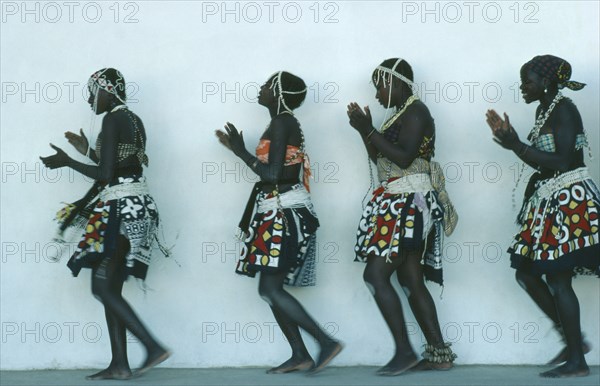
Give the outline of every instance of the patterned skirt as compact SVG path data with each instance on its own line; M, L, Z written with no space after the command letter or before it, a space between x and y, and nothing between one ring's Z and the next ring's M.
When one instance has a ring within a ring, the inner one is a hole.
M421 249L425 242L425 249L423 262L425 279L443 285L442 262L443 220L443 210L438 202L436 192L391 194L386 192L384 188L380 187L374 191L373 196L364 209L357 231L357 241L355 247L355 261L366 262L369 255L384 257L390 260L401 259L401 252ZM387 181L392 182L395 178Z
M571 271L576 274L600 275L600 262L599 223L600 193L594 182L587 178L560 187L540 196L540 188L547 189L554 179L537 181L535 185L536 192L525 203L519 217L521 227L508 250L511 257L511 267L538 275L556 272Z
M145 280L159 223L158 211L153 198L148 194L147 189L140 189L139 186L145 186L145 178L139 174L133 176L119 177L100 192L99 198L90 202L73 223L66 232L79 232L78 243L74 253L70 258L67 264L74 276L78 276L81 269L95 267L105 256L114 256L117 248L117 242L119 235L123 235L129 240L130 250L126 258L125 280L129 275ZM59 221L74 207L72 203L57 214ZM138 187L133 189L129 187Z
M288 271L284 283L293 286L314 286L316 282L316 233L319 223L312 206L303 206L296 208L284 208L280 210L272 210L262 213L258 212L254 214L242 248L235 272L239 274L254 277L257 271L275 272ZM258 201L273 198L271 194L259 193Z

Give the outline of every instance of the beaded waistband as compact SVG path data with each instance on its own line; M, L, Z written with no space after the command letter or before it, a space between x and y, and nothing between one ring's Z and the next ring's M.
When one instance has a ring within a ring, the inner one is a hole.
M102 201L106 201L119 199L124 198L130 196L135 196L149 194L149 190L147 185L145 181L140 182L124 183L105 187L100 193L98 198Z
M266 199L259 199L257 211L260 213L265 213L272 210L292 208L309 207L312 205L310 195L303 184L299 183L293 186L291 190L280 194L278 196Z
M385 190L385 193L392 194L412 193L421 192L428 192L433 190L430 175L425 173L417 173L406 176L397 178L390 182L382 184Z
M542 200L550 198L557 191L573 184L591 178L587 167L583 167L567 172L563 173L555 177L542 181L533 194L530 199L530 202L537 203Z

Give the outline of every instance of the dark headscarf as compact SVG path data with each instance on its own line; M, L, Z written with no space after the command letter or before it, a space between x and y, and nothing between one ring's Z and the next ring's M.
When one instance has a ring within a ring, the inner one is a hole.
M104 68L91 75L87 85L94 94L97 94L97 89L102 89L107 92L114 95L123 103L126 101L125 84L124 78L120 71L113 68Z
M557 84L559 89L566 87L574 91L581 90L586 84L569 80L572 73L571 65L565 59L550 55L542 55L540 56L536 56L523 66L528 70L530 70L543 77L544 77Z

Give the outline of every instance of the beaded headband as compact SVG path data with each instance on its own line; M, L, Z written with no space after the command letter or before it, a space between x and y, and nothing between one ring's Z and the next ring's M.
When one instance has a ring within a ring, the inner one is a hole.
M380 66L376 67L376 76L375 83L377 84L381 78L386 82L386 74L388 75L387 80L391 85L392 77L393 75L405 83L410 87L414 94L416 94L417 90L414 82L409 79L403 75L395 71L399 63L404 60L402 58L398 58L394 65L393 65L391 69L386 67Z
M418 99L416 86L415 86L414 82L409 79L396 71L396 67L404 60L402 58L398 58L392 67L388 68L380 65L375 70L376 72L375 85L377 85L381 78L384 82L387 81L391 85L393 75L405 83L410 87L412 91L414 96ZM392 87L389 87L388 103L386 107L386 113L384 119L381 124L379 130L381 132L388 119L388 113L390 108L391 102Z
M281 76L282 76L282 71L279 71L276 75L271 82L270 88L273 90L274 96L276 95L276 90L279 94L278 99L278 105L277 114L280 114L282 104L285 112L292 114L292 110L286 104L284 99L283 94L287 94L296 95L306 93L307 89L306 87L299 91L283 91Z

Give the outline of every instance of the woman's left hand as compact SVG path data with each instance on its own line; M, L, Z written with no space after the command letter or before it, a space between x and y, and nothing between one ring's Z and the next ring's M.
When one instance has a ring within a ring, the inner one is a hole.
M493 109L486 112L486 121L492 130L494 137L494 141L503 147L510 150L514 150L520 143L518 135L510 123L508 115L504 112L504 121Z
M218 138L219 142L223 145L230 150L232 150L229 140L229 136L224 131L220 130L215 130L215 133Z
M52 144L49 145L58 153L47 157L40 157L41 161L43 162L45 166L51 169L61 168L62 167L67 166L71 159L63 150L56 146Z
M217 134L221 142L222 143L229 148L238 156L242 154L246 150L245 145L243 138L243 133L238 131L233 124L227 122L224 127L227 133L225 136L224 132L222 135Z
M369 108L366 106L364 112L361 108L357 103L353 102L347 106L347 114L350 120L350 125L363 135L367 135L373 130L371 113Z

